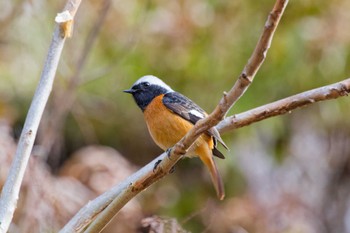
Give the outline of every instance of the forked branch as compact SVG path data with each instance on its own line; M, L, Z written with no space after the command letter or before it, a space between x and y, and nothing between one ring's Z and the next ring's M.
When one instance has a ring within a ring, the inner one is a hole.
M240 128L265 119L275 116L282 115L288 113L297 108L303 107L317 102L333 99L349 95L350 91L350 78L349 78L342 81L329 85L318 88L294 95L271 103L252 109L248 111L231 116L226 118L217 125L217 128L221 134L222 133L238 128Z
M93 222L84 232L100 232L124 205L135 196L142 191L169 173L171 169L176 163L186 152L186 151L199 136L207 130L220 122L228 111L233 105L243 94L253 80L256 73L266 57L266 53L269 48L275 31L286 7L288 0L277 0L270 14L269 15L262 34L250 59L233 87L220 101L218 105L213 112L206 118L197 122L197 123L173 148L170 152L170 157L164 153L159 157L147 165L125 181L116 188L114 188L104 195L110 197L103 200L101 196L88 205L102 204L93 209L89 209L89 206L85 206L60 232L81 232L92 220ZM156 170L153 170L154 162L160 160ZM117 191L112 195L112 190Z

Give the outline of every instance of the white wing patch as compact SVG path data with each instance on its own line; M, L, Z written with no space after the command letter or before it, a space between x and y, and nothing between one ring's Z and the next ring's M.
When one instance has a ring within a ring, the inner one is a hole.
M189 114L191 114L202 119L203 117L204 119L204 115L200 112L194 109L193 109L189 111Z

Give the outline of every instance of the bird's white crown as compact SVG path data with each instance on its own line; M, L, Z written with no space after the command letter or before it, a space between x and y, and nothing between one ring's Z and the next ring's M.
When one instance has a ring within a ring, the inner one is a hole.
M170 92L171 92L175 91L169 87L171 86L169 86L160 79L155 76L151 75L146 75L137 80L133 85L134 86L144 82L147 82L151 84L152 85L157 85L163 88L164 88Z

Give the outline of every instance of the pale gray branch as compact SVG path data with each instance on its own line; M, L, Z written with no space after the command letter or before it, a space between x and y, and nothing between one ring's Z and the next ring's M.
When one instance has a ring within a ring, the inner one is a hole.
M303 107L314 103L326 100L333 99L344 96L348 95L350 91L350 78L339 82L318 88L294 95L250 110L245 112L234 115L226 118L217 125L217 129L222 133L254 123L271 117L288 113L297 108Z
M52 89L53 81L66 37L70 35L72 21L80 4L81 0L69 0L65 7L63 12L67 12L61 17L59 17L59 23L56 27L41 76L41 78L35 93L20 137L15 155L0 197L0 233L5 233L10 226L17 203L20 188L34 142L39 124L46 104ZM64 19L68 16L67 20Z
M275 116L285 114L297 108L309 105L321 101L329 100L341 97L346 96L350 93L350 78L340 82L318 88L297 94L274 102L227 118L220 122L217 126L218 130L222 133L238 128ZM119 184L86 205L76 215L59 233L77 232L81 232L86 226L92 220L115 199L120 197L120 193L136 181L141 181L146 177L150 177L153 173L154 164L158 161L165 159L167 154L163 153L123 182ZM123 205L125 201L121 202L118 199L113 206L119 205Z
M201 134L221 121L232 106L243 94L253 80L256 73L264 60L273 36L281 17L288 2L287 0L277 0L268 18L261 36L253 53L246 66L233 87L220 101L218 105L213 112L206 118L197 122L197 123L187 134L184 138L174 146L170 152L170 156L165 156L164 153L158 158L146 166L149 169L141 168L142 172L137 172L138 176L131 176L138 179L128 179L129 182L119 185L118 193L114 194L113 201L110 199L105 199L105 203L99 199L101 205L97 208L102 211L99 215L93 208L89 210L88 206L84 206L84 214L81 210L62 230L61 233L66 232L73 232L71 230L75 230L74 232L79 232L87 226L96 215L97 216L91 225L87 228L85 232L100 232L105 226L118 212L127 202L139 193L158 180L168 174L171 169L176 163L186 152L186 151ZM155 170L153 168L154 164L157 159L161 161ZM95 204L96 200L91 202Z
M123 190L127 189L128 186L133 184L137 181L148 175L153 173L154 164L158 161L163 159L167 156L165 152L143 167L135 173L129 177L121 183L113 187L108 191L104 193L92 201L86 204L58 233L63 233L82 232L88 224L90 224L93 219L105 209L107 205L108 205L119 195L120 195Z

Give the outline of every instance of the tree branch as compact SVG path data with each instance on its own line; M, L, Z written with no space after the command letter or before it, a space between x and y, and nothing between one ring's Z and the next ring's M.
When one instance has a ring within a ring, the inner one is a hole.
M197 122L197 124L171 149L169 157L164 153L140 170L134 175L118 186L120 189L112 189L118 192L113 195L113 201L110 199L105 199L105 203L98 198L98 202L103 205L98 207L99 210L103 210L85 232L100 232L128 201L145 189L169 173L171 169L176 163L185 154L187 150L202 133L219 123L223 119L225 115L233 105L243 94L253 80L255 75L265 58L275 31L286 6L289 0L277 0L268 18L261 36L252 55L242 73L231 90L223 96L215 110L206 118ZM97 214L96 209L89 208L85 206L60 232L80 232L75 229L84 229ZM155 161L161 161L155 170L153 169ZM96 204L97 200L91 203Z
M159 156L136 172L125 180L119 184L113 187L112 188L84 206L58 233L62 233L83 232L87 225L91 223L96 217L99 214L125 189L131 184L138 180L142 180L148 174L153 174L154 165L157 161L162 160L167 156L165 152Z
M37 132L38 127L46 104L52 89L53 82L61 53L64 45L65 39L71 35L73 19L82 0L69 0L66 5L62 13L58 14L55 20L58 24L55 29L41 77L40 81L36 90L19 140L17 149L7 178L1 193L0 204L0 233L6 233L12 220L17 203L20 188L24 174L32 149Z
M102 6L98 13L98 17L93 25L86 38L81 52L76 65L74 68L73 73L68 79L67 88L58 88L52 97L52 104L49 108L50 116L41 128L46 133L43 137L38 139L46 152L45 157L50 155L48 163L57 168L62 155L60 154L62 145L63 129L68 114L72 109L77 98L77 87L82 83L81 74L83 69L87 61L94 44L99 33L111 7L111 0L105 0L101 2Z
M243 127L251 124L271 117L285 114L297 108L303 107L317 102L334 99L341 97L346 96L350 93L350 78L339 82L297 94L277 101L227 118L220 122L217 127L221 134L234 129ZM110 204L113 199L117 198L120 193L136 180L141 180L141 177L146 176L153 173L153 168L155 163L167 157L165 152L142 168L120 184L119 184L97 198L82 208L76 216L70 220L70 221L59 233L69 232L73 232L73 229L77 229L74 232L81 232L86 225L94 219L106 206Z
M221 134L222 133L238 128L240 128L251 124L274 116L281 115L288 113L297 108L303 107L317 102L333 99L344 96L347 96L350 92L350 78L347 79L330 85L329 85L318 88L294 95L250 110L242 113L231 116L226 118L217 125L217 128Z

